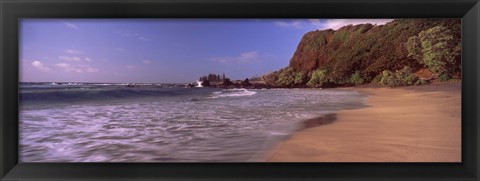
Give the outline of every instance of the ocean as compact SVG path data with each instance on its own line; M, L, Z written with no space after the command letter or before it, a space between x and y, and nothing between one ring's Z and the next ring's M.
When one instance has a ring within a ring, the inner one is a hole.
M200 87L186 88L184 84L138 84L140 87L128 87L124 84L98 83L20 83L19 106L19 162L254 162L261 161L276 145L304 127L305 120L321 116L341 110L362 107L366 96L356 91L328 89L225 89Z

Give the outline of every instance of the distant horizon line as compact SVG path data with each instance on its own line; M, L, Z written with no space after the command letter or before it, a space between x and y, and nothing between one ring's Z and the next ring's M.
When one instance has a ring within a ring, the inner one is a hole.
M36 82L32 81L19 81L19 83L98 83L115 84L130 84L128 83L137 84L167 84L184 83L193 83L191 82L172 82L168 83L162 82L89 82L73 81L69 82L61 81L40 81Z
M60 81L40 81L36 82L32 81L19 81L19 83L96 83L113 84L183 84L194 83L201 80L195 80L197 81L189 82L172 82L168 83L164 82L86 82L74 81L70 82ZM243 81L239 79L237 80L231 80L234 81Z

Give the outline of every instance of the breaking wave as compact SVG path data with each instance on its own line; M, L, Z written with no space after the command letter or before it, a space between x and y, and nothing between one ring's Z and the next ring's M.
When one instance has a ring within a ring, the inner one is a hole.
M226 89L222 91L213 92L211 98L232 97L237 97L248 96L255 95L257 92L249 90L242 88L240 89Z

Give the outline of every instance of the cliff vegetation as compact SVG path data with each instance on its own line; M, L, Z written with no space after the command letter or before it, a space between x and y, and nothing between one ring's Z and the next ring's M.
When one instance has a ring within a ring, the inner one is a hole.
M273 87L329 87L358 85L375 82L388 86L399 86L424 84L430 81L447 81L451 79L460 79L461 73L461 23L460 19L398 19L383 25L376 26L371 24L351 25L343 27L337 30L317 30L306 33L301 39L293 56L290 61L289 66L261 77L262 81Z

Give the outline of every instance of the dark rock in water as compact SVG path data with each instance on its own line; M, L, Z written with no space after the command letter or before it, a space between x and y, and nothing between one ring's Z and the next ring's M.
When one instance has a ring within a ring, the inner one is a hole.
M223 80L222 82L216 81L202 80L200 81L204 81L200 84L204 87L216 88L229 89L239 88L254 89L267 89L274 88L270 85L269 85L262 81L255 81L251 82L248 78L242 81L240 80L231 81L229 78L223 78L222 76ZM195 87L195 84L189 84L185 87Z
M205 80L200 84L205 87L209 87L210 85L210 81L209 80Z
M195 85L191 83L189 83L184 87L187 88L191 88L195 87Z
M133 83L129 83L129 85L128 83L126 87L141 87L138 85Z
M224 86L229 86L233 84L230 80L229 78L225 78L222 84Z
M243 81L242 81L241 85L244 86L249 86L253 85L250 83L248 78L246 79Z

